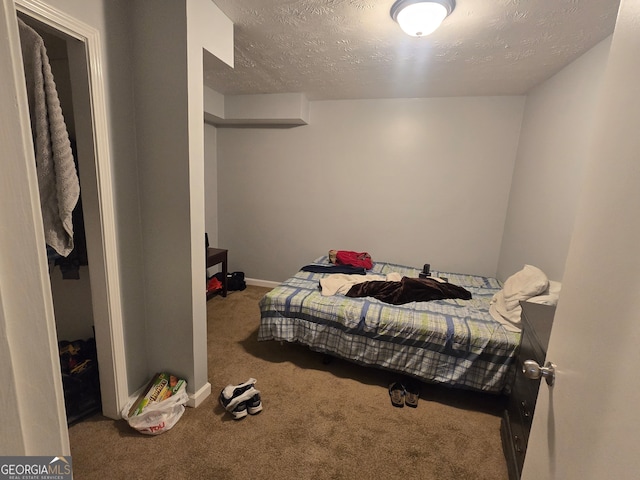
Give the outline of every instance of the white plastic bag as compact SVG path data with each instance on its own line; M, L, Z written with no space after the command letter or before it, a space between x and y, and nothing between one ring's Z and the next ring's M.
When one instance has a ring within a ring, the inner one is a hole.
M134 403L137 401L138 395L143 389L136 393L134 399L129 402L122 411L122 416L132 428L144 434L153 435L157 435L165 432L172 428L182 416L185 410L184 404L188 401L188 396L186 392L186 383L185 381L176 394L160 402L148 405L140 414L129 417L129 412Z

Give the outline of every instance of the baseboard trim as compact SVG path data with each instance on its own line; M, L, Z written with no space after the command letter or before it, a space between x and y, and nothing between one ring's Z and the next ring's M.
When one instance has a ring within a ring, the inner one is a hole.
M211 385L208 381L206 384L193 394L189 394L189 399L186 404L188 407L197 408L211 393L211 389L212 389Z
M245 282L247 285L263 287L270 288L274 288L280 285L280 282L276 282L264 280L249 278L245 278Z

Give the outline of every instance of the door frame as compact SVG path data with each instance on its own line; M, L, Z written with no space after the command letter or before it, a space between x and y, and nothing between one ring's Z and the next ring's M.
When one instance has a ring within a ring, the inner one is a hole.
M121 418L120 412L128 400L128 389L121 300L120 277L114 206L113 184L111 174L112 167L103 72L103 54L100 35L96 29L38 0L15 0L16 10L50 27L77 42L67 41L68 45L76 44L69 51L70 61L80 64L75 76L72 70L74 85L74 109L80 104L87 127L77 134L91 137L92 142L85 142L84 153L93 156L94 161L83 163L83 206L92 205L93 222L85 214L85 224L87 228L87 245L96 341L97 346L103 414L110 418L117 419ZM78 141L79 156L83 153Z

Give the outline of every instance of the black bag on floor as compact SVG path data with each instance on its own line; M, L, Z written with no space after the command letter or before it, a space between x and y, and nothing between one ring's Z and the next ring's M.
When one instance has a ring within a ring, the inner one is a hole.
M246 283L244 279L244 272L233 272L227 274L227 287L228 291L241 291L246 289ZM214 275L220 282L224 282L224 276L222 272L219 272Z

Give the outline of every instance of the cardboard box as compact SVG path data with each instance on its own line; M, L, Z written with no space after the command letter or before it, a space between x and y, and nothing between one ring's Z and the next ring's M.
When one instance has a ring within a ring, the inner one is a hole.
M160 402L170 397L176 393L184 383L184 379L179 378L166 372L162 372L155 375L134 403L129 412L129 417L137 415L143 412L146 407L152 404Z

